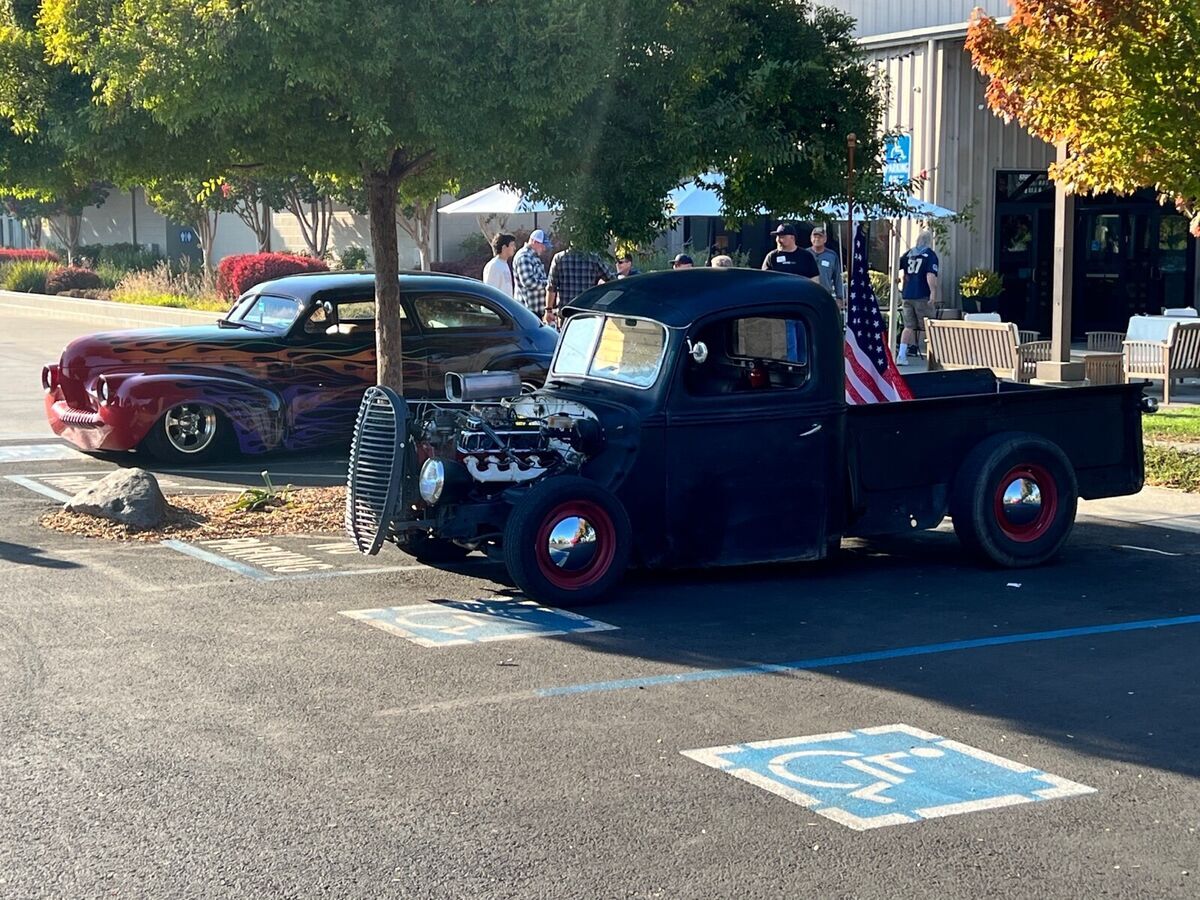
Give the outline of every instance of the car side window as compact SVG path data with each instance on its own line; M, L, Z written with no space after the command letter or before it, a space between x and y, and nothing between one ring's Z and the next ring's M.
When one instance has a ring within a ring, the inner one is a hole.
M735 317L708 324L691 337L692 345L704 343L708 356L701 362L690 356L684 356L684 379L687 391L694 396L713 396L749 392L767 392L799 389L808 381L811 354L810 333L803 319L769 315Z
M368 298L346 299L332 301L332 314L326 311L324 302L319 302L313 309L304 325L305 332L310 335L357 335L375 332L375 301L373 297ZM402 334L410 334L413 330L405 308L401 304L400 313Z
M493 331L510 327L508 320L488 304L476 298L463 295L441 294L427 294L418 296L413 300L416 316L423 330L433 334L449 331Z

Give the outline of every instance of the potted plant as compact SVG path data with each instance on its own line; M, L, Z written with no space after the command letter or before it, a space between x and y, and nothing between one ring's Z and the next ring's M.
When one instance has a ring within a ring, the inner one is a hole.
M969 305L974 305L977 312L996 312L998 303L998 299L1003 291L1003 279L997 272L987 269L975 269L962 276L959 281L959 288L965 310Z

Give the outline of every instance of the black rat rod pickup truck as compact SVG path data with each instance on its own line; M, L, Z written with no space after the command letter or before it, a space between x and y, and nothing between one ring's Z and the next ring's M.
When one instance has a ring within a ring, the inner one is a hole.
M1041 564L1057 552L1072 529L1078 500L1136 493L1144 483L1140 384L1065 389L1034 387L996 379L989 369L923 374L908 378L915 400L867 406L846 405L842 325L829 293L808 280L778 273L733 269L698 269L645 275L592 288L570 304L546 385L532 392L510 373L446 376L448 402L405 401L386 387L369 388L360 407L350 457L346 527L361 551L372 555L388 540L422 560L448 562L476 548L503 560L514 582L538 603L566 606L594 600L615 588L628 567L685 568L820 559L837 550L840 539L935 528L948 513L964 547L983 560L1008 568Z

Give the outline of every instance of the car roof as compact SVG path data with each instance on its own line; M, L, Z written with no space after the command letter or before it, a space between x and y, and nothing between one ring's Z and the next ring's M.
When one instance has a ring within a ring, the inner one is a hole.
M304 273L286 276L256 285L252 290L257 293L264 292L284 295L306 302L321 294L374 290L375 273L371 271L343 271ZM447 273L427 272L419 270L401 270L400 275L402 289L413 290L431 290L453 288L458 291L466 289L470 292L473 286L484 287L483 283L470 277Z
M609 314L653 319L673 328L683 328L710 314L745 306L750 303L799 302L808 305L830 303L830 296L823 288L807 278L786 273L738 268L694 268L645 274L600 285L581 294L566 307L570 311L589 310Z

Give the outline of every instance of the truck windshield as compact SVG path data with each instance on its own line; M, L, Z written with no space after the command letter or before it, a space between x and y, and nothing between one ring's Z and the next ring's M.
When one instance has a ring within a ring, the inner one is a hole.
M610 316L578 315L568 320L552 366L551 375L591 377L647 389L653 384L661 367L666 345L666 328L653 320Z

